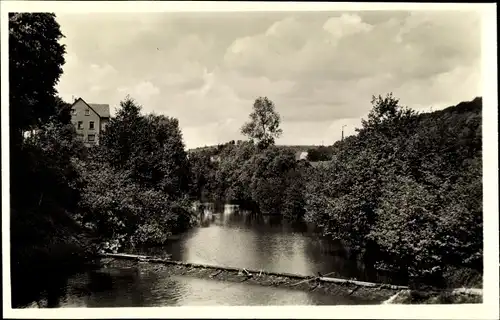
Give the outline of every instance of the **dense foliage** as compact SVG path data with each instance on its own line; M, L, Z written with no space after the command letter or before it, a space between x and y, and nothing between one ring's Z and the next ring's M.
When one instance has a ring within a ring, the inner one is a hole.
M190 160L194 178L195 194L200 195L204 200L237 203L266 215L280 215L292 220L301 219L304 213L303 192L304 186L300 164L296 160L294 151L274 145L274 140L281 132L279 125L279 115L274 109L274 104L267 98L258 98L254 104L254 112L250 115L251 121L243 126L242 131L249 133L249 141L239 142L237 144L233 141L215 148L203 148L191 153Z
M217 156L212 156L202 151L192 154L191 159L197 194L202 194L204 200L236 203L253 209L267 215L282 215L293 220L300 219L303 214L303 190L304 190L301 165L296 161L294 152L271 146L263 150L258 148L251 142L245 142L238 145L227 144ZM210 160L216 157L217 161Z
M89 236L84 228L77 224L72 215L76 208L79 200L81 187L78 174L73 164L74 159L84 156L85 152L83 145L76 140L76 132L70 122L69 106L56 96L55 86L62 72L65 49L59 42L62 36L54 15L47 13L10 13L9 18L9 63L10 181L10 218L12 289L13 304L20 303L36 286L38 280L32 271L32 265L37 265L38 271L43 273L54 272L64 272L68 266L78 266L90 253Z
M46 13L9 13L9 65L10 111L11 115L10 120L11 133L17 136L10 136L17 139L21 131L33 129L45 123L56 112L55 96L56 92L55 87L62 72L62 66L64 62L65 47L58 41L63 37L54 14Z
M128 97L121 104L116 116L111 119L100 137L100 145L93 148L90 156L79 164L79 170L86 184L79 206L79 220L98 234L103 242L102 249L116 251L124 246L163 244L172 234L184 231L192 222L192 204L188 197L190 185L190 170L177 120L160 115L142 115L140 106Z
M332 159L333 152L333 148L331 147L323 146L319 146L317 147L308 149L307 160L312 162L323 161L327 161Z
M381 268L403 272L411 278L440 277L448 266L461 266L482 270L482 193L481 140L481 99L431 114L417 114L411 110L400 106L398 100L389 96L374 98L372 110L355 137L335 146L335 157L327 166L317 170L307 186L306 218L320 226L326 235L343 240L355 253L362 253L375 248L380 252L374 260Z

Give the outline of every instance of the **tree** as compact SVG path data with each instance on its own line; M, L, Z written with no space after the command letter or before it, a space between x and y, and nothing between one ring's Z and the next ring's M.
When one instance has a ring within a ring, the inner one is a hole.
M55 88L61 74L64 62L65 46L58 42L63 36L53 13L9 13L9 94L11 141L18 143L21 139L23 131L37 128L56 113Z
M71 272L83 262L92 251L89 235L74 219L82 185L73 162L77 157L82 156L84 147L76 138L76 132L70 121L69 105L57 96L55 87L63 70L65 47L58 42L63 36L53 13L11 13L9 17L9 69L10 151L10 182L11 206L10 217L12 288L13 306L22 299L27 287L36 287L39 280L33 277L32 266L36 265L40 272L45 273ZM27 132L33 133L27 137L23 134Z
M280 116L275 110L274 103L266 97L260 97L255 100L253 107L253 111L250 115L250 120L242 126L241 133L249 137L252 141L257 142L257 145L262 149L274 144L276 138L277 138L282 134L282 130L279 128L280 120Z
M251 201L251 197L249 189L253 167L252 166L252 159L256 151L255 145L251 142L245 142L237 146L233 146L223 149L220 154L221 160L216 167L214 175L214 195L217 201L229 201L247 205Z
M171 196L183 196L189 192L190 182L190 172L189 165L177 119L159 115L140 115L141 107L132 98L128 97L120 103L121 107L116 116L110 120L101 138L100 146L106 160L118 169L127 171L131 174L131 178L144 185L167 193Z
M372 103L372 109L368 115L368 119L362 119L362 128L355 130L362 135L369 132L371 133L375 132L388 136L392 136L398 133L398 130L405 130L405 121L412 120L417 113L413 110L406 107L402 107L399 103L399 99L395 98L391 92L384 97L380 95L376 96L372 96L371 105Z
M81 222L90 224L103 240L107 240L103 249L117 250L122 246L138 244L163 244L171 234L185 231L192 223L192 206L188 196L191 185L191 171L177 119L155 114L141 115L141 106L128 96L120 105L117 115L111 119L102 135L100 144L88 160L79 166L80 172L87 183L80 204Z
M131 155L131 153L137 143L137 139L136 134L139 130L141 119L140 113L142 107L136 103L133 99L128 96L120 103L121 108L117 112L116 116L111 118L108 123L106 129L100 137L100 144L105 160L118 168L124 168L129 160Z
M192 179L192 188L191 193L195 198L203 201L207 201L214 200L215 172L214 163L210 159L210 153L204 150L199 151L191 153L189 157Z

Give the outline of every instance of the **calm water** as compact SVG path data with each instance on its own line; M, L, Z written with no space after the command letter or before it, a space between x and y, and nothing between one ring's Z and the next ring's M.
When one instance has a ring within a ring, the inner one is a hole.
M335 297L313 292L306 292L295 290L268 287L242 283L234 283L201 279L184 276L172 276L165 271L157 270L144 264L136 268L111 269L77 275L72 277L57 291L46 294L40 299L39 304L33 303L27 307L60 307L64 308L87 307L151 307L174 306L227 306L248 305L252 306L267 305L337 305L369 304L374 302L358 300L350 297Z
M205 210L200 216L200 225L176 239L164 247L138 251L140 253L159 256L171 253L173 259L192 262L270 271L315 275L319 272L328 276L382 282L391 281L368 270L359 262L351 261L343 257L341 245L329 243L315 236L311 226L301 225L290 225L272 217L259 217L252 213L241 211L235 206L227 205L218 210ZM40 300L41 306L56 307L129 307L152 306L201 305L314 305L357 304L370 302L340 297L325 296L318 293L267 287L242 283L228 283L209 279L205 280L182 276L172 276L151 264L140 264L137 268L105 269L95 272L83 273L61 281L53 286Z

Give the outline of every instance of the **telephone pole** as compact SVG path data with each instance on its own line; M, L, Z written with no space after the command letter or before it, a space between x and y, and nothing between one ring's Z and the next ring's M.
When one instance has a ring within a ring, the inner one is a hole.
M344 127L346 127L346 125L343 125L342 128L342 132L341 141L345 140L344 139Z

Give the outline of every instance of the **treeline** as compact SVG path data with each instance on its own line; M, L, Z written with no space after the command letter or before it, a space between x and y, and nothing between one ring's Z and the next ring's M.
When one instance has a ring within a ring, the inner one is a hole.
M270 145L260 148L250 141L237 145L231 143L192 154L190 158L199 197L208 201L232 201L242 204L251 204L261 213L278 214L293 219L304 219L319 226L325 236L342 241L352 254L377 268L397 273L408 280L438 284L459 273L454 269L468 269L467 275L480 274L482 270L482 181L481 97L437 112L419 114L412 110L401 106L398 99L390 95L373 97L371 113L354 135L327 147L317 148L322 166L311 166L308 161L297 161L291 151ZM462 283L470 280L460 278L452 281Z
M313 153L317 150L322 154L327 150L326 154L330 154L332 149L331 146L325 146L319 145L321 146L309 145L278 145L277 143L276 147L283 150L287 150L291 151L295 153L304 151L308 152L312 151ZM232 140L226 143L221 143L217 145L208 146L193 148L188 150L188 153L196 153L203 152L210 153L214 155L218 154L227 144L238 145L246 141L244 140ZM314 160L310 159L310 161L321 161L319 160Z
M249 140L236 144L232 142L220 145L216 148L208 148L190 153L190 160L193 176L193 187L197 198L204 201L227 202L234 203L266 215L281 215L292 220L300 220L304 213L304 206L302 192L304 188L302 176L302 164L296 161L295 153L289 149L275 146L274 139L282 133L279 127L280 118L272 101L265 97L256 99L249 121L241 127L242 133L248 136Z
M252 142L245 142L237 146L230 144L226 145L218 155L218 159L214 161L210 153L194 153L189 156L192 164L194 186L196 191L196 196L203 201L212 201L226 203L234 203L263 214L282 215L293 220L300 220L304 212L304 206L302 192L304 188L301 167L304 165L296 161L294 152L280 149L274 146L270 146L265 149L261 150Z
M420 115L409 109L401 107L398 100L389 96L374 98L372 110L355 137L347 139L336 148L334 158L323 170L314 170L306 190L306 219L321 226L325 233L346 243L353 251L365 254L376 252L368 258L380 268L397 271L409 278L427 279L433 283L445 279L445 275L454 267L482 270L482 164L481 119L482 99L478 98L441 111Z
M468 269L476 272L465 272L468 276L482 273L482 149L481 129L482 99L478 98L434 113L418 114L412 110L401 106L398 100L390 94L384 97L379 96L372 99L373 109L356 134L335 145L334 158L324 166L310 172L306 193L306 220L313 222L323 229L324 234L342 241L353 251L380 269L393 271L412 281L446 285L451 281L466 283L469 279L458 279L456 269Z

